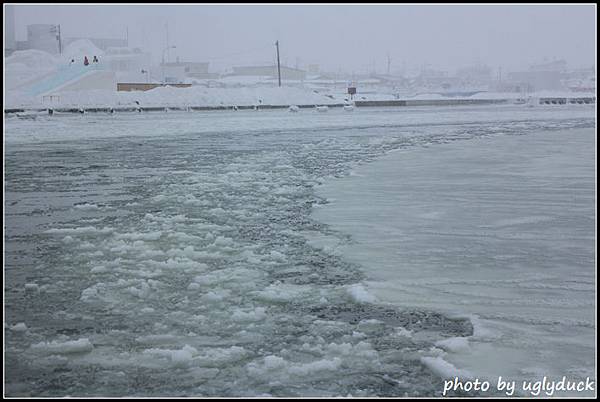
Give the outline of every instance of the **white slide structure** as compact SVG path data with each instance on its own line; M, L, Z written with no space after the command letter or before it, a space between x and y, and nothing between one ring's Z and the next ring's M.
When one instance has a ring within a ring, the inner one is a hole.
M85 90L103 89L116 90L116 77L114 72L104 70L96 66L70 65L61 67L53 74L47 75L40 80L28 85L25 89L28 94L34 96L39 96L58 91Z

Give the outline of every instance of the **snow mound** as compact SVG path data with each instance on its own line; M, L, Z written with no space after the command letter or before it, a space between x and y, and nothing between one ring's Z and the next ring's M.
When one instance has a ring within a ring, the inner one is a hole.
M93 44L90 40L86 39L80 39L73 42L66 46L63 52L63 58L67 60L74 58L76 62L81 59L86 55L91 63L93 56L100 56L104 54L104 52Z
M36 70L42 72L52 70L56 68L59 62L52 54L39 50L30 49L28 50L16 51L10 56L5 58L5 68L8 70L19 70L23 69L32 70Z
M20 87L35 81L51 73L56 71L61 62L58 59L49 53L38 50L24 50L15 52L10 56L5 58L5 84L7 91L6 98L19 102L28 101L24 93L15 90Z

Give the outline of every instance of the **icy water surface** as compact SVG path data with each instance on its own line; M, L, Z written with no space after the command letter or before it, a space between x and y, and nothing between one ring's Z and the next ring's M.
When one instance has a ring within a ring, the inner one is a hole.
M473 334L470 320L446 317L436 310L380 303L364 288L365 268L346 259L334 245L351 240L311 216L312 209L327 202L314 191L322 182L346 175L357 164L369 162L391 150L418 148L432 144L559 129L595 127L592 107L538 108L482 107L478 108L357 110L351 114L337 109L321 115L307 110L294 115L284 112L164 113L41 117L31 121L7 118L5 136L5 378L7 395L73 396L86 395L257 396L440 395L443 380L423 363L423 358L435 354L434 343Z
M499 376L517 381L540 381L544 376L555 381L566 377L576 381L595 380L595 276L595 128L579 128L500 136L395 152L359 168L348 177L331 181L318 189L317 194L330 198L332 202L316 211L315 216L352 237L353 241L339 246L346 259L362 266L367 278L365 284L380 300L409 308L427 308L450 314L470 317L474 325L474 335L437 342L439 357L423 360L435 370L449 362L457 366L450 371L461 371L496 383ZM594 395L588 391L567 393L573 396Z

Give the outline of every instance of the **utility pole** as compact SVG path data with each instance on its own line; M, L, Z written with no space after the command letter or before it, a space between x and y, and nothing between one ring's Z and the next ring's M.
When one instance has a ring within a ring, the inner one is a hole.
M387 53L387 74L389 77L390 73L391 59L391 58L389 53Z
M58 24L58 36L59 50L59 54L62 54L62 46L61 37L60 24Z
M170 58L169 45L169 35L168 26L168 22L165 23L166 33L166 40L167 58L167 62L168 62ZM164 58L164 55L163 56ZM164 61L163 62L164 64Z
M169 52L167 51L171 48L176 48L176 46L172 46L165 48L162 53L162 65L161 63L163 78L163 84L165 81L165 52Z
M279 44L278 39L275 44L277 51L277 59L278 77L278 86L281 87L281 76L280 63L279 48Z

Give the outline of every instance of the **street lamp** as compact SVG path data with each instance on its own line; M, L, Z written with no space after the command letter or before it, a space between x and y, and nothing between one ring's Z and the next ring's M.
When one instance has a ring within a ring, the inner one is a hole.
M176 48L176 46L174 45L172 46L168 46L163 50L162 55L162 63L163 81L164 84L165 80L165 74L164 70L165 58L165 52L169 50L169 49Z

